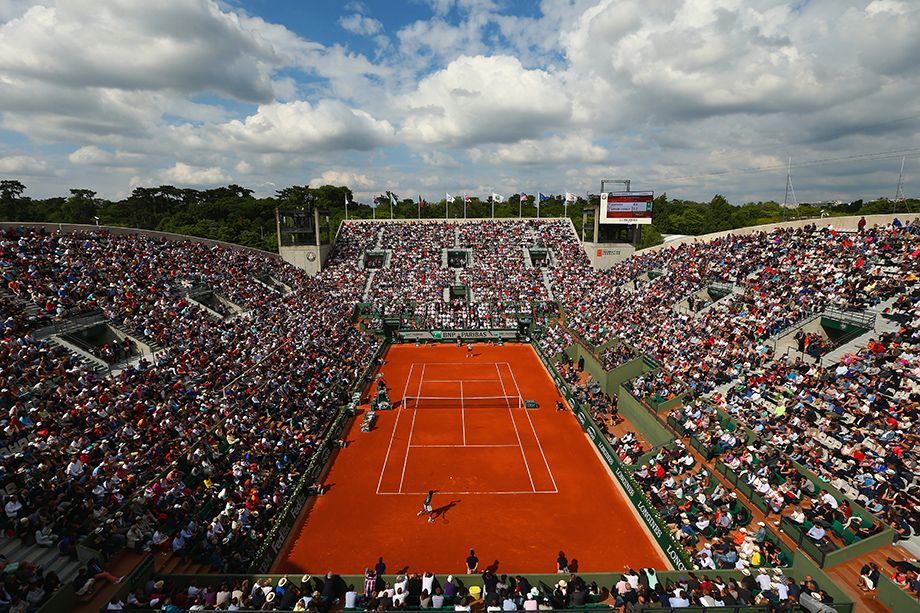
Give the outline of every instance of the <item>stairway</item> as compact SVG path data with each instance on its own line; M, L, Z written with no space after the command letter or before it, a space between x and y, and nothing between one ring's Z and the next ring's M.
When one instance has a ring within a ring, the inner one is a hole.
M369 302L370 294L376 272L376 270L371 270L367 277L364 289L362 295L362 302Z
M826 367L832 367L840 362L841 358L850 353L854 353L866 346L868 341L877 335L873 330L869 330L821 357L821 364Z
M42 310L32 301L26 298L23 298L14 294L5 287L0 285L0 293L22 309L25 314L30 318L42 316Z
M895 296L884 301L873 307L866 309L867 313L875 314L876 316L874 331L877 334L888 332L896 332L900 329L900 324L882 316L884 310L892 306L899 296Z
M375 244L374 245L374 249L382 249L382 243L384 235L384 231L386 226L382 225L378 231L376 238Z
M155 566L157 574L204 574L213 572L211 568L208 564L197 562L193 560L184 560L179 556L171 553L167 555L156 554Z
M550 275L547 269L542 270L542 275L544 286L546 287L548 299L549 301L555 300L552 288L552 284Z
M27 546L18 538L8 538L4 536L0 540L0 554L10 562L20 562L27 561L40 567L46 572L55 572L63 583L69 583L76 575L81 565L79 561L60 554L56 547L42 547L38 545Z
M73 344L62 339L61 337L55 335L46 339L50 342L66 349L73 354L89 369L98 374L103 374L109 372L109 365L102 360L96 357Z
M154 354L166 348L161 344L155 341L146 338L142 330L136 329L130 329L126 326L117 322L111 320L106 323L111 327L147 346L152 354ZM218 317L222 317L218 313Z

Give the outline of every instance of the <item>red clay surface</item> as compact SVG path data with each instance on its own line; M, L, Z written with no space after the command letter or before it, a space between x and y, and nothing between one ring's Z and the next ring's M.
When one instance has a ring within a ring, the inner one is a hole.
M396 410L379 412L376 427L369 433L360 432L361 412L345 436L350 445L340 452L324 482L328 491L310 506L277 562L273 572L308 573L360 573L383 555L390 568L445 573L463 573L469 548L475 548L482 568L492 565L500 571L520 573L554 572L557 552L563 549L580 572L620 571L624 566L668 568L662 556L638 521L571 413L554 410L559 393L530 345L510 344L504 346L474 345L474 356L468 359L465 345L390 346L381 369ZM434 490L434 524L416 515L429 488ZM540 409L522 409L519 399L536 399Z

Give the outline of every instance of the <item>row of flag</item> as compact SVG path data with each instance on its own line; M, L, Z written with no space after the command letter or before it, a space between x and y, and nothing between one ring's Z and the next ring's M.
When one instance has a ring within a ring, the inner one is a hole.
M534 205L538 207L544 202L550 200L550 197L540 192L535 196L522 193L518 196L521 203L529 203L530 199L535 197ZM501 203L505 201L505 197L497 193L493 192L487 200L494 203ZM573 193L565 192L564 199L565 203L571 203L576 202L577 196ZM460 198L446 193L446 202L452 204ZM430 203L423 199L420 193L418 196L418 203L419 207L424 207ZM388 193L389 199L393 206L398 204L397 197L392 193ZM466 204L472 203L473 199L470 195L462 195L462 201ZM375 197L373 200L375 206L380 204L386 199L381 197ZM345 200L346 206L353 203L346 193Z

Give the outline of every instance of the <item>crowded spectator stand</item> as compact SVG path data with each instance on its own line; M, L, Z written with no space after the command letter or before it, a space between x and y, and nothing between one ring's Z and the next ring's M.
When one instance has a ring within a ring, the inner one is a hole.
M6 228L0 237L4 335L0 347L5 453L2 460L6 535L75 556L79 546L107 558L126 548L164 552L220 572L249 569L275 532L274 519L301 494L332 443L351 389L365 375L381 343L350 324L358 304L367 303L379 317L397 313L405 330L511 328L526 313L543 327L537 347L558 357L576 338L601 349L602 363L615 370L641 355L659 362L663 369L627 385L642 400L681 402L675 421L693 425L717 458L771 503L771 512L782 514L790 505L778 477L761 473L724 431L709 431L704 403L757 435L761 442L747 453L790 459L856 500L902 539L916 534L917 289L916 285L917 225L889 224L853 234L816 226L732 235L639 254L605 271L593 271L567 220L503 222L397 224L344 231L323 272L312 278L266 254L206 243L94 230L65 233L33 228ZM878 309L897 327L832 367L775 355L769 340L828 308ZM93 309L160 351L109 374L96 371L41 331ZM685 453L668 447L655 459L678 486L695 493L711 488L713 475L690 467L671 475ZM827 500L813 512L835 534L834 519L856 536L872 537L880 526L848 520L837 495L837 509ZM674 305L713 283L731 285L733 292L701 308L682 313ZM648 482L667 512L660 519L680 541L684 517L670 513L672 484ZM189 297L189 288L203 286L239 309L209 309ZM442 265L443 249L460 245L472 249L471 265L455 269ZM359 259L373 246L392 251L390 264L366 271ZM648 451L617 439L618 466L633 466ZM529 267L525 253L530 246L551 250L550 266ZM452 303L443 293L459 276L473 300ZM793 508L789 517L816 524L803 509Z

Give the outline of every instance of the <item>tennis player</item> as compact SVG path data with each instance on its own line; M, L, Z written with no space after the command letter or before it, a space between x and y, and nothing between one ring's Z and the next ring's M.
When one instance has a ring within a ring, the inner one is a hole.
M434 523L433 512L433 508L431 503L433 496L433 490L429 490L429 491L424 501L422 510L418 512L417 516L421 516L422 514L427 513L428 515L428 523Z

